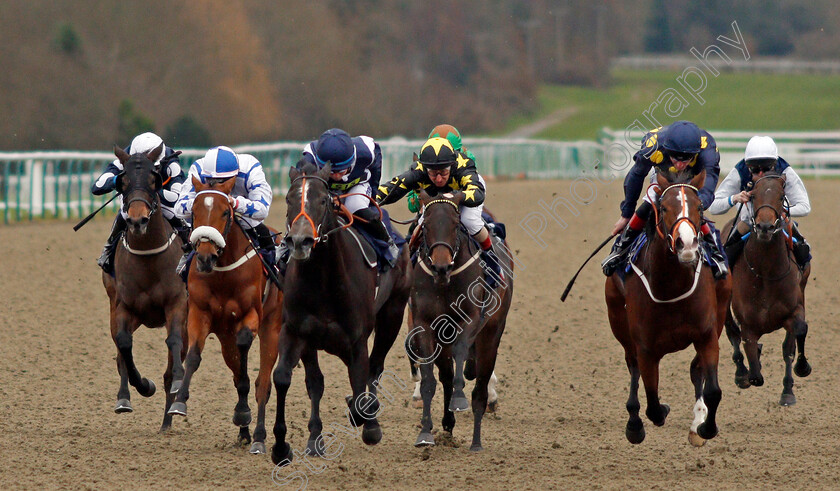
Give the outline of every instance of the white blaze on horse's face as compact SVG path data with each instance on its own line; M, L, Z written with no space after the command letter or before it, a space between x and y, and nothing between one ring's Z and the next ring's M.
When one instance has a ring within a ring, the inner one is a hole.
M678 220L680 222L677 228L677 236L681 239L682 247L676 251L680 262L685 263L693 263L699 259L699 242L697 236L697 232L691 224L689 213L688 202L684 188L679 188L679 195L681 208Z

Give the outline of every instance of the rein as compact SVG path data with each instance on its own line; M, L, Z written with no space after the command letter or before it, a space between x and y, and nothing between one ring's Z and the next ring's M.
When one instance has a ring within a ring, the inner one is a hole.
M759 211L764 208L770 208L776 214L776 219L774 222L772 236L775 236L784 228L783 211L779 211L774 205L768 204L763 204L754 210L751 221L751 229L754 236L756 233L757 221L756 221ZM779 276L775 277L767 277L762 275L750 264L746 248L743 254L745 262L751 273L760 279L768 281L778 281L788 276L792 270L790 258L786 257L788 265L787 270ZM753 188L760 182L765 179L783 179L782 175L769 175L762 177L755 181ZM788 199L783 195L782 207L785 208L785 203Z
M667 241L670 253L676 253L676 239L674 235L675 230L684 222L690 226L694 234L698 234L697 228L687 215L685 196L683 188L689 188L699 195L699 190L695 187L689 184L673 184L665 189L660 196L660 202L666 193L673 188L680 188L680 198L683 208L683 216L674 222L666 235L662 230L661 226L664 226L664 215L660 221L659 214L659 206L654 207L655 220L657 233L662 239Z
M430 206L440 203L445 203L454 207L457 214L461 213L458 205L450 200L442 199L435 199L425 204L422 216L423 222L421 226L421 233L424 246L424 253L420 263L425 271L430 272L425 262L431 263L430 253L436 246L443 246L449 249L452 259L449 265L454 265L456 258L461 246L461 240L460 235L456 229L456 243L454 248L450 243L443 241L439 241L429 245L426 239L426 212ZM463 268L458 268L458 272L462 272ZM472 259L467 262L470 263L476 256L475 254ZM455 274L454 270L450 275L451 276Z
M362 193L353 193L340 196L332 195L329 191L329 185L327 181L321 177L309 175L303 175L295 179L290 186L294 185L297 181L302 181L301 186L301 196L300 211L296 217L287 225L287 231L290 231L292 227L298 219L305 218L312 228L315 243L313 247L322 241L326 241L328 236L339 231L349 228L354 221L354 217L340 200L339 198ZM347 217L348 223L331 230L321 235L320 230L329 210L326 208L317 226L312 218L306 211L306 179L313 179L323 183L332 199L332 204L339 212Z

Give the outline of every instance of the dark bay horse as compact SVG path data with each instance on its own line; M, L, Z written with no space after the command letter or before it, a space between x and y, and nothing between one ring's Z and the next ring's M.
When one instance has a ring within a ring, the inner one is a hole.
M764 385L760 360L761 346L758 342L762 335L784 328L787 333L781 349L786 367L780 404L784 406L795 404L796 400L793 389L792 365L797 346L799 352L793 371L800 377L807 377L812 370L803 351L808 328L805 318L805 289L810 272L810 264L801 272L791 253L789 241L782 232L785 227L785 176L771 174L758 179L753 187L752 198L754 211L750 235L744 247L741 260L737 262L732 270L733 286L731 315L726 322L727 335L733 347L733 360L736 366L735 383L742 388ZM745 367L740 345L742 339L749 364L749 370Z
M142 324L152 328L165 326L167 331L168 363L164 376L166 400L161 432L171 427L171 416L168 411L183 377L182 359L184 355L183 341L187 311L187 293L174 270L180 257L181 241L161 212L159 192L162 186L162 177L153 163L164 149L162 145L148 153L129 155L119 147L115 147L115 154L125 169L117 178L117 189L123 196L123 208L127 214L127 228L116 250L114 277L103 272L103 283L110 299L110 323L112 337L118 349L117 365L120 376L120 384L115 409L117 413L132 412L128 382L143 396L150 397L157 389L153 382L141 376L134 362L132 350L134 331Z
M272 449L272 459L275 464L292 462L293 454L286 438L285 399L291 382L292 370L300 359L304 362L307 391L311 400L307 454L324 455L324 447L319 406L324 388L324 378L318 366L317 351L323 350L340 358L347 365L352 393L347 399L350 424L354 427L365 425L360 435L366 444L373 445L381 440L382 433L377 418L380 407L376 395L386 356L399 333L411 285L411 271L407 248L403 248L395 267L381 274L366 262L355 237L346 227L350 224L350 214L330 192L327 181L331 170L329 164L320 170L309 164L302 171L292 167L290 174L291 185L287 194L287 234L285 239L291 254L284 281L284 327L280 335L280 355L274 378L278 400L274 433L276 441ZM368 338L375 329L372 352L368 353ZM342 210L348 221L344 226L340 221L338 210Z
M694 419L689 435L690 442L697 447L717 435L716 414L721 397L717 371L719 352L718 340L723 328L731 285L728 277L715 282L709 267L703 264L699 233L702 207L697 188L703 184L706 175L704 170L687 184L671 184L661 173L657 177L660 192L659 203L654 207L655 219L648 222L647 241L631 264L634 272L628 274L623 284L617 273L606 279L605 291L610 325L613 333L625 350L625 358L630 374L630 393L626 405L629 415L626 430L626 438L633 444L641 443L645 437L644 424L639 416L640 404L638 398L639 376L643 379L647 402L646 416L657 426L663 425L670 410L669 406L660 403L658 391L660 361L663 356L694 345L696 355L690 365L690 376L695 389Z
M234 384L238 394L238 401L234 409L233 424L239 427L239 441L246 444L252 442L249 430L251 415L248 399L250 384L247 367L248 354L255 335L259 334L260 348L260 367L255 386L259 414L250 453L265 453L265 407L271 392L270 374L277 357L277 344L282 318L282 292L266 278L260 258L242 228L236 221L230 193L235 183L234 178L219 182L211 179L205 184L194 177L192 181L196 191L193 207L191 240L195 246L196 254L188 275L189 309L187 327L189 338L184 381L169 412L173 414L186 415L190 381L201 362L201 354L207 337L211 332L219 338L224 360L233 374Z
M437 366L444 393L442 429L451 433L455 424L455 411L467 410L469 404L464 393L465 378L476 378L471 402L474 418L472 451L481 451L481 423L488 404L488 385L493 375L499 343L504 330L513 292L513 265L507 244L494 238L494 246L500 261L504 276L497 279L498 287L492 288L486 283L480 259L480 248L469 236L460 223L460 206L464 193L432 197L421 191L420 198L424 208L419 234L420 242L410 301L410 333L406 340L406 348L411 358L420 364L420 390L423 403L421 427L415 446L433 445L431 404L436 388L433 363Z

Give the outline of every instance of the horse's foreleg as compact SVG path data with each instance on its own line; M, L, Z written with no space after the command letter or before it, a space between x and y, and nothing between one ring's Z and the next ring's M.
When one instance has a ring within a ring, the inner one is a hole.
M718 370L719 348L718 339L717 335L710 335L706 342L701 345L694 345L700 358L699 364L702 369L704 385L703 388L702 401L706 405L708 412L704 422L698 425L697 430L697 434L702 438L707 440L716 436L718 432L716 421L716 414L721 398L721 391L718 380Z
M347 400L350 413L350 421L353 426L365 425L362 434L362 440L369 445L377 444L381 440L382 434L380 426L376 418L380 409L380 405L375 395L366 391L369 377L369 358L366 340L362 340L355 346L351 347L351 354L345 359L348 369L348 373L352 390L352 396Z
M185 362L185 374L180 388L176 395L175 400L170 407L168 413L186 416L187 407L186 403L189 398L189 386L193 375L200 365L201 361L201 356L210 328L210 316L193 305L189 310L187 323L188 341L189 346Z
M115 318L116 326L116 332L112 332L114 341L123 360L128 381L138 392L141 396L150 397L156 392L156 386L152 381L141 376L133 360L133 333L140 324L134 317L123 311L118 311Z
M305 382L308 395L310 399L310 418L308 423L309 437L307 444L306 450L309 455L314 455L323 456L326 450L323 440L321 437L323 425L320 415L320 401L323 395L324 389L324 377L319 365L317 351L308 349L303 352L302 359L305 370Z
M431 446L435 444L432 433L433 424L431 414L431 403L435 393L437 384L434 374L432 362L419 364L419 369L421 377L421 393L423 404L421 423L421 429L414 446ZM452 363L451 358L445 356L449 363Z
M789 406L796 403L796 399L793 390L794 383L792 370L793 362L796 350L796 342L795 337L791 329L786 327L786 335L782 345L782 352L785 365L785 374L783 380L783 389L779 404L783 406Z
M468 355L469 347L467 344L467 336L462 333L455 342L453 346L453 351L455 366L455 371L453 383L453 393L452 398L448 407L450 411L458 412L468 410L470 406L470 402L466 398L464 390L465 385L464 370L464 365Z
M754 386L761 386L765 383L761 372L761 364L760 360L761 350L761 344L758 343L758 338L753 333L742 331L744 347L744 351L749 363L749 383Z
M697 427L705 421L708 411L702 396L703 386L703 369L699 352L693 359L690 365L690 376L694 389L695 398L696 402L693 408L694 418L691 425L689 435L689 442L695 446L701 446L705 444L705 439L701 438L697 433Z
M491 375L488 385L488 401L487 412L491 413L495 413L497 409L498 401L498 394L496 388L498 380L496 375L494 371Z
M470 450L475 452L483 450L481 439L481 423L487 407L488 397L488 385L494 370L500 338L505 326L506 321L503 317L495 326L491 320L478 335L475 340L476 366L476 378L474 388L472 392L472 408L474 419L473 437Z
M299 339L288 334L288 329L283 329L280 333L278 344L279 348L279 357L277 366L274 371L273 378L277 395L277 411L273 431L275 438L275 443L272 448L271 456L274 464L288 465L293 459L293 454L290 445L286 442L287 428L285 417L285 409L286 397L292 378L292 370L300 359L303 343Z
M727 309L727 313L725 323L725 327L727 336L733 349L732 359L736 367L735 376L735 384L741 388L750 388L749 372L744 363L744 355L741 349L741 331L734 319L730 310Z
M239 436L240 442L249 444L251 440L249 425L252 419L251 411L248 402L248 396L250 389L250 379L248 373L248 355L259 321L259 315L252 311L251 315L247 316L235 336L236 358L239 366L230 366L234 376L234 381L238 396L232 420L234 425L240 427Z
M666 418L670 411L670 407L665 404L661 404L658 395L659 369L658 364L660 359L655 359L646 353L642 352L637 354L637 360L641 377L643 381L646 394L647 402L646 416L657 426L662 426L665 422Z
M438 367L438 377L442 384L443 388L443 394L444 414L442 420L442 426L443 430L451 433L454 427L456 420L455 415L451 407L451 401L453 393L453 385L455 376L453 366L453 362L451 358L438 357L436 364Z
M171 427L172 417L169 410L182 383L184 372L182 360L182 355L184 351L183 335L185 334L185 321L186 305L184 304L182 309L176 309L176 313L168 315L166 327L167 331L167 336L166 341L168 356L168 361L166 370L164 374L164 384L166 397L164 415L160 432L166 431Z
M117 402L114 409L117 414L132 412L133 410L130 400L130 392L128 386L128 380L127 369L120 353L118 352L116 360L119 376L120 374L120 384L117 396Z
M271 391L271 374L278 357L278 343L282 320L279 306L276 311L265 311L259 331L260 366L255 385L255 394L258 407L257 421L253 435L253 443L249 451L253 454L264 454L266 450L265 444L266 432L265 425L266 407Z
M807 377L811 372L811 367L805 355L805 342L808 331L808 325L805 320L804 305L800 312L797 312L792 329L795 337L798 350L798 355L794 369L794 373L800 377Z
M631 444L640 444L645 438L645 432L643 422L639 415L640 405L638 395L640 372L635 354L625 351L625 359L630 375L630 383L629 394L626 406L629 416L625 431L626 437Z

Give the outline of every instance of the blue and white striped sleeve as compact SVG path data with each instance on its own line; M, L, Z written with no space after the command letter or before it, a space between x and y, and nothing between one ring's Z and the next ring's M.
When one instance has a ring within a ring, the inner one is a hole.
M191 219L193 203L196 193L192 181L192 177L200 178L200 164L201 160L194 163L190 168L187 179L182 185L180 195L174 208L175 216L182 219Z
M272 200L272 189L266 179L262 166L258 160L252 156L245 154L239 154L240 160L247 159L247 163L243 167L248 169L246 176L245 182L247 197L237 197L238 205L235 211L241 215L252 219L261 221L266 219L268 215Z

